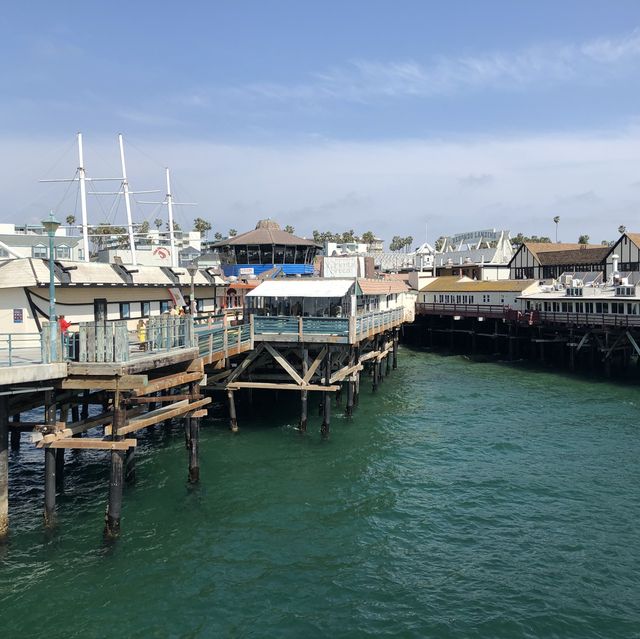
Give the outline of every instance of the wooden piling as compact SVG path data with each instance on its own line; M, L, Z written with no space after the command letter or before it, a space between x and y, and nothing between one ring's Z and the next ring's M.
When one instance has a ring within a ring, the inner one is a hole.
M234 397L234 391L228 389L227 394L229 406L230 428L231 432L238 432L238 427Z
M393 370L397 370L398 354L398 344L399 338L397 329L395 329L393 335L393 346L392 353L393 361L392 366Z
M135 455L136 447L131 447L126 450L124 462L124 479L126 484L130 485L135 483L136 477L136 460Z
M57 450L56 455L56 473L55 477L56 481L56 488L57 492L64 492L65 450L66 449L62 448ZM65 424L68 422L69 412L69 404L62 404L60 408L60 422Z
M0 396L0 544L7 537L9 529L8 488L8 439L9 425L8 396Z
M45 458L44 469L44 522L46 527L53 527L56 522L56 467L57 449L52 447L46 447L44 453ZM45 424L52 427L56 421L56 405L54 395L52 391L45 392Z
M308 392L305 390L301 392L301 412L300 416L299 429L302 434L307 431L308 412ZM301 353L302 369L302 377L305 377L309 368L309 357L307 348L303 348Z
M114 538L118 536L120 532L124 478L124 465L125 451L121 450L111 450L111 462L109 492L109 498L105 522L105 536L109 538ZM126 419L125 410L121 407L119 393L116 393L114 400L114 412L112 430L112 439L117 440L123 438L118 433L119 429L125 425Z
M321 429L321 434L323 438L328 438L330 430L331 410L331 393L327 391L322 394L324 395L323 418ZM328 348L325 360L325 366L324 381L326 386L330 386L331 368L331 350Z
M19 429L11 429L10 436L10 444L11 450L15 452L20 450L21 434ZM20 422L20 414L15 414L12 418L12 422Z
M81 414L81 419L86 421L89 417L89 403L90 389L85 389L84 394L82 407Z
M199 443L200 419L196 417L192 417L187 420L190 431L189 440L189 466L188 479L190 483L199 483Z

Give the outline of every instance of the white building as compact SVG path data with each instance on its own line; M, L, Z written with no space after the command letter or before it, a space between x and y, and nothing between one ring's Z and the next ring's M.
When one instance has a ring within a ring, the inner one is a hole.
M49 259L49 236L41 225L18 225L4 223L0 225L0 259L34 258ZM61 226L57 229L54 239L54 260L65 260L80 261L84 258L82 249L81 238L69 235L70 228Z

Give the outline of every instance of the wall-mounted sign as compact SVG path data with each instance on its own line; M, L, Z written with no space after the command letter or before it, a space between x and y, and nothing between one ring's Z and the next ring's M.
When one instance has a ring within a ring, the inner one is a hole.
M23 314L23 309L13 309L13 322L17 324L19 323L23 323L24 319Z

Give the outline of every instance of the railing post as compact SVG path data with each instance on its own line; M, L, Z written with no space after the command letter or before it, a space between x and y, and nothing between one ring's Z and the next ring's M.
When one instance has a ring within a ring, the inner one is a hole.
M8 335L8 361L10 368L12 365L12 335L10 332Z

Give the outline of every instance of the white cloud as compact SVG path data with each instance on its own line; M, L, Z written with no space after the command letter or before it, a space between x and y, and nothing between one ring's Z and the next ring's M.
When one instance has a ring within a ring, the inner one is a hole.
M215 230L248 229L260 218L271 217L283 224L292 224L300 234L309 234L314 228L336 230L352 228L360 232L370 229L384 237L410 234L422 240L426 221L432 236L471 229L493 227L554 236L553 215L562 216L559 238L569 242L586 232L595 241L615 238L619 224L640 232L640 196L636 185L640 172L640 127L614 132L439 141L403 140L360 143L334 141L313 141L298 145L251 146L214 144L203 141L151 142L138 139L127 145L127 169L133 190L163 188L163 166L170 165L176 198L200 203L197 208L178 208L178 220L188 228L196 215L211 220ZM38 178L73 176L76 165L71 135L62 162L50 168L63 143L55 140L0 140L0 186L5 206L0 217L3 221L37 221L53 206L63 217L74 211L75 193L63 200L65 185L38 185ZM95 176L118 174L117 138L97 140L85 134L85 156L88 173ZM113 204L111 199L101 205L90 199L90 215L94 222L100 221ZM136 207L138 218L158 216L152 207ZM117 215L124 216L122 202Z
M516 51L484 53L476 56L442 57L426 62L413 60L387 61L355 60L343 66L314 74L309 81L297 84L255 83L226 90L228 94L276 100L297 100L301 101L334 100L365 102L380 98L428 97L489 88L514 89L538 85L547 86L567 81L592 83L596 77L601 81L626 62L640 58L640 31L635 30L630 33L610 38L600 38L581 43L547 43Z

